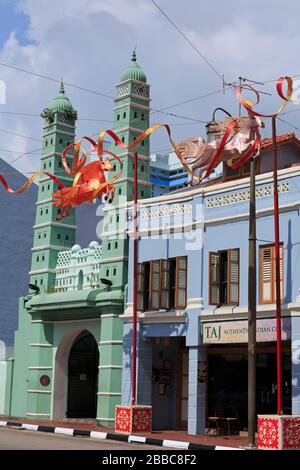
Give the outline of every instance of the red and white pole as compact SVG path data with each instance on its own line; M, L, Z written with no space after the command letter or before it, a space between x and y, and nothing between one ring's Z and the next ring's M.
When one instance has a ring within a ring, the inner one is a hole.
M133 279L133 322L132 345L132 405L136 405L136 371L137 353L136 355L137 347L137 286L138 264L138 235L137 237L138 221L137 205L138 195L138 155L136 152L134 155L134 208L133 212L134 222L134 235L133 239L134 247L134 256Z
M280 245L279 222L278 186L277 169L277 152L276 129L276 117L273 115L272 120L273 155L273 168L274 190L274 220L275 242L275 253L276 293L276 328L277 332L276 351L277 375L277 415L283 415L282 404L282 356L281 333L281 296L280 273Z

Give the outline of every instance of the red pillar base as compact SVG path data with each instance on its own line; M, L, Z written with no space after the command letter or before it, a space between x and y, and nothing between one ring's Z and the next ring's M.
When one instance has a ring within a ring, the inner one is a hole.
M300 416L284 415L258 415L258 447L261 449L271 449L275 450L292 449L296 449L300 450Z
M137 433L147 433L152 431L152 406L134 405L117 405L115 409L115 431L128 434Z

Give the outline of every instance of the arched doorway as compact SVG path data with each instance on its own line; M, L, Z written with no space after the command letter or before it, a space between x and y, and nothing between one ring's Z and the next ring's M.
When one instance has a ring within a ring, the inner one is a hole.
M96 418L97 402L98 378L99 353L97 343L92 335L84 329L74 341L70 351L68 363L68 381L67 404L67 412L66 414L68 418Z

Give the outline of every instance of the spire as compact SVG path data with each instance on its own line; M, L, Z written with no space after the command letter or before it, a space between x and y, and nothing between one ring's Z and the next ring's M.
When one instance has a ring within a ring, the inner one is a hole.
M63 81L63 77L61 77L61 81L59 93L64 95L65 93Z
M134 62L136 62L136 51L135 53L136 48L137 47L135 47L132 53L131 61Z

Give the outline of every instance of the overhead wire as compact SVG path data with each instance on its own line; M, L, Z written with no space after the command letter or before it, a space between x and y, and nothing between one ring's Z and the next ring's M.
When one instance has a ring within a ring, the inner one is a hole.
M224 84L224 79L223 75L222 75L199 49L186 35L179 27L169 16L154 0L150 0L152 3L161 13L167 20L177 31L183 38L194 50L218 76L222 81Z

